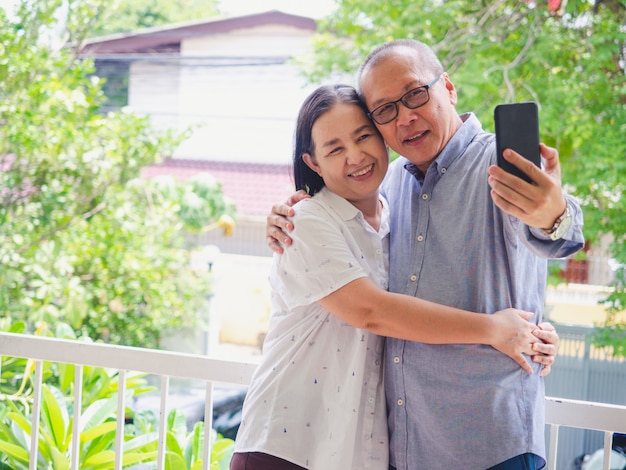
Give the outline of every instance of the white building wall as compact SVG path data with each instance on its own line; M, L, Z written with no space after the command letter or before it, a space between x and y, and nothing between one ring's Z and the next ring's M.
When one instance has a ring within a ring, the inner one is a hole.
M192 137L180 146L175 157L226 161L268 163L288 163L291 157L292 135L299 106L313 87L304 87L303 80L291 65L237 66L216 68L184 67L181 79L181 126L202 126L195 131Z
M183 41L181 45L181 55L186 57L206 55L208 50L212 56L230 57L234 56L243 57L263 57L272 56L279 57L287 55L296 55L309 48L309 41L313 34L313 31L282 25L266 25L231 31L226 34L219 34L203 37L190 38Z
M291 159L293 129L300 104L313 87L307 86L294 65L284 63L284 58L302 54L310 50L309 42L313 32L282 26L265 26L239 30L226 34L186 40L182 43L181 54L184 58L181 74L181 125L202 126L195 131L190 139L183 143L176 152L175 157L184 158L242 162L271 163L288 163ZM214 60L196 60L207 56L223 58L222 65L217 67Z
M202 160L285 164L291 161L293 133L298 110L302 101L316 86L307 85L295 65L286 62L286 58L307 53L310 49L311 31L277 25L244 29L224 34L183 40L180 57L164 56L134 63L131 68L129 91L129 104L136 113L151 114L156 126L180 129L193 128L192 136L179 146L173 157Z
M132 63L130 67L128 98L128 105L135 113L151 115L152 123L159 128L178 128L180 124L180 69L178 60L165 60L152 62L142 61Z

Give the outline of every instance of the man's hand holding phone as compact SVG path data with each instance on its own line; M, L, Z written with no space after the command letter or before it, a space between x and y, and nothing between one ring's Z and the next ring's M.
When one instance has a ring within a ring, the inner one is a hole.
M540 144L540 153L544 161L544 169L539 169L518 153L509 149L504 152L504 158L510 163L522 171L526 171L533 182L529 183L507 172L498 166L494 165L490 166L488 171L489 175L488 182L491 188L491 193L494 203L505 212L519 219L527 225L533 227L548 229L553 226L555 220L565 211L566 203L561 186L561 174L558 153L556 149Z
M501 209L523 221L526 225L549 230L555 222L566 210L566 202L562 192L560 165L556 149L540 144L538 116L538 108L534 101L499 105L494 110L494 118L496 134L496 148L498 165L489 168L489 183L492 189L491 193L495 204ZM544 162L544 171L540 170L542 157Z

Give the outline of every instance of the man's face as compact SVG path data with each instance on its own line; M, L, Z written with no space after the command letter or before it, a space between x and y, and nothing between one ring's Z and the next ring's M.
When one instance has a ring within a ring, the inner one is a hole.
M445 72L438 81L432 85L428 91L430 98L426 105L411 110L401 103L397 103L398 116L387 124L376 124L386 142L392 149L412 162L425 173L430 164L439 154L460 126L461 122L455 108L457 97L455 88ZM370 111L386 103L398 100L410 90L430 83L438 74L423 66L418 54L415 50L408 48L397 48L392 54L365 70L360 79L360 88Z

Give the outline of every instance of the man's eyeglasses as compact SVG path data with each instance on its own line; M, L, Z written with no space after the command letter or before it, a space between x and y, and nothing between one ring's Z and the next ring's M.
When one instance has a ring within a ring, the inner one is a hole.
M430 98L429 94L429 90L440 78L443 74L438 74L431 82L426 85L415 88L404 94L400 99L380 105L370 112L368 114L369 117L378 124L382 125L393 121L398 115L398 103L402 103L406 107L410 109L415 109L427 104Z

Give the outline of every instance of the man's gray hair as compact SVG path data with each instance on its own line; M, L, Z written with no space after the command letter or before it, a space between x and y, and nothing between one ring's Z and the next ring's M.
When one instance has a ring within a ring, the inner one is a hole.
M377 65L381 61L398 52L399 49L408 48L416 51L423 62L424 68L431 71L435 74L444 73L443 66L432 48L420 41L412 39L399 39L384 43L373 50L369 54L365 59L359 68L357 76L358 91L362 98L360 87L360 83L362 75L366 70Z

